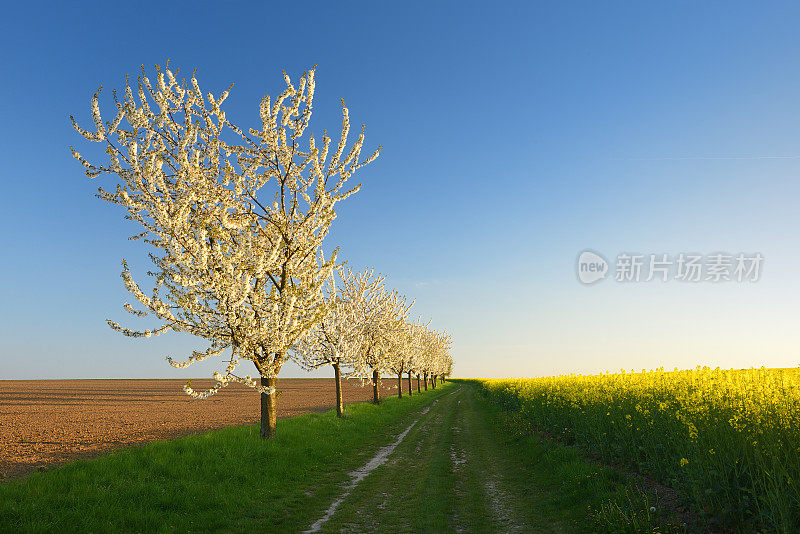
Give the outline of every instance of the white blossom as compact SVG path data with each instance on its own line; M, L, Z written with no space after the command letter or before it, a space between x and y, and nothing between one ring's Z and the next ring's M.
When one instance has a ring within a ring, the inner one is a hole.
M140 331L130 330L109 319L111 328L131 337L148 337L170 331L186 332L207 340L210 346L179 363L168 357L169 364L182 368L230 349L230 362L224 373L215 373L216 386L199 393L186 384L185 393L204 399L234 381L272 393L247 376L242 378L233 374L240 359L252 361L262 378L276 377L291 350L329 313L324 289L336 265L336 251L326 260L320 250L335 215L334 205L360 188L343 189L354 172L377 157L381 148L362 161L363 131L343 159L349 128L349 113L343 102L342 131L335 155L326 161L330 138L323 134L321 151L311 135L305 146L300 139L310 122L315 84L314 68L302 76L296 88L285 74L286 89L273 101L267 95L260 104L261 129L245 132L230 122L220 107L230 92L204 95L195 76L179 85L172 71L157 69L157 83L152 85L143 68L135 92L127 82L121 100L113 93L117 113L113 123L102 124L97 90L90 103L95 132L85 131L70 116L74 129L89 141L104 143L111 162L106 166L95 166L72 148L73 156L83 165L89 178L108 172L120 178L115 190L98 189L98 198L123 206L129 219L141 225L143 232L135 236L151 246L156 284L150 296L140 289L124 261L122 275L124 286L146 310L124 307L136 316L148 313L161 321L159 328ZM237 143L227 143L233 133Z

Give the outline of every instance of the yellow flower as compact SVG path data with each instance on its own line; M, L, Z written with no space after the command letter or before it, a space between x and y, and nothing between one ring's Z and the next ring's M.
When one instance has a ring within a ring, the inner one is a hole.
M685 458L681 458L680 463L681 467L684 467L689 464L689 461Z

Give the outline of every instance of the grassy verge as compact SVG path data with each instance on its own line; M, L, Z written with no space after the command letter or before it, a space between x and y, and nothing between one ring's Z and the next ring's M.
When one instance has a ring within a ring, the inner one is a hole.
M584 376L576 375L515 380L480 380L491 398L509 410L524 414L524 419L533 427L590 452L604 463L633 469L674 490L682 496L682 506L689 510L699 529L721 529L743 532L795 533L800 531L800 399L800 369L769 369L725 370L699 367L693 370L670 372L658 371Z
M258 436L258 425L240 426L117 451L97 459L73 462L52 470L0 485L0 532L178 532L205 531L245 532L253 531L288 532L303 530L321 515L349 478L347 472L361 465L379 447L384 445L406 426L415 412L448 392L452 385L445 386L401 399L390 397L379 406L364 403L349 405L344 419L337 418L334 411L318 414L309 414L279 421L277 438L263 442Z
M502 427L508 450L523 456L514 481L514 491L522 492L530 502L533 489L538 498L528 504L543 517L551 517L565 527L564 532L635 534L640 533L687 533L687 527L672 511L661 506L658 497L646 488L634 484L619 470L591 461L582 450L542 436L531 427L522 414L504 410L494 405L492 409L496 415L495 421Z
M591 461L582 450L542 436L531 424L525 414L497 403L489 393L475 380L476 395L486 403L494 425L500 430L505 448L513 458L511 475L514 491L522 494L527 506L534 507L540 515L559 519L568 532L651 533L686 532L686 527L670 511L659 506L658 498L649 490L632 483L620 470Z

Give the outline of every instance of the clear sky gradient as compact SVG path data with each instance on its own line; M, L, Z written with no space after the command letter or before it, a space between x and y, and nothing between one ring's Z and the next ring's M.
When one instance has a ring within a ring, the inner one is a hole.
M2 30L1 136L3 257L0 263L0 378L205 377L222 365L203 365L180 371L166 365L166 354L182 359L202 343L177 335L145 340L125 338L106 327L105 317L137 325L120 307L128 298L119 277L121 259L127 258L143 283L144 249L125 238L138 232L118 208L92 197L98 185L114 183L112 176L89 181L66 147L71 144L84 154L97 154L69 125L68 115L90 127L89 99L100 84L105 87L100 109L111 119L110 92L124 86L125 75L166 62L189 73L196 68L201 87L216 94L237 83L225 105L229 120L248 128L257 124L260 97L283 90L282 69L295 78L318 63L313 132L338 131L341 97L346 98L353 124L367 123L367 152L382 143L383 156L361 172L362 191L342 203L330 239L354 268L373 266L416 302L415 312L453 333L456 376L527 376L637 368L788 366L800 365L800 253L798 249L800 180L800 5L787 2L582 3L554 2L312 2L306 3L182 2L13 2L3 9ZM575 270L576 256L587 247L613 261L618 253L759 252L765 257L761 279L755 283L619 283L609 279L589 287L579 284ZM281 376L307 376L290 364Z

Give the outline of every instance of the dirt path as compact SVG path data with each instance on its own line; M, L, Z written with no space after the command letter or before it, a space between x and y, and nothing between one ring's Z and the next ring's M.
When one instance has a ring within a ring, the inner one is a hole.
M552 522L542 523L518 495L518 489L509 485L509 473L517 468L514 458L508 457L502 442L503 436L486 416L485 407L469 386L458 385L451 394L445 395L413 424L384 463L355 485L348 486L346 495L337 504L337 510L320 527L320 532L366 533L371 532L479 532L507 533L539 531L558 532L562 529Z

